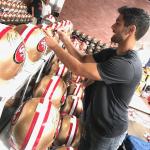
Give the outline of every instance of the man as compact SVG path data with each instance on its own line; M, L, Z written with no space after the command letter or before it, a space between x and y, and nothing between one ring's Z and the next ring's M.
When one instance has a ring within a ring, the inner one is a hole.
M50 37L46 39L49 46L54 50L56 54L59 58L70 70L79 75L96 81L91 86L90 92L88 97L91 101L87 112L87 117L85 123L85 134L80 143L79 150L116 150L122 142L125 136L128 126L128 122L127 113L128 105L134 93L135 89L141 78L142 67L139 59L136 53L133 49L137 40L139 40L147 31L149 27L150 21L149 15L142 9L136 8L129 8L125 6L118 9L119 15L112 27L114 34L111 39L111 41L118 44L118 47L115 49L110 48L102 51L93 55L82 55L73 47L71 42L65 35L65 34L59 31L59 36L64 43L69 52L68 53L58 46L58 44Z
M56 18L58 18L62 10L63 6L65 2L65 0L50 0L50 3L52 7L52 15Z
M31 3L32 6L31 7L32 11L31 9L33 17L35 17L37 20L36 24L40 24L41 22L42 17L41 19L42 8L42 4L41 0L33 0L32 5Z
M46 16L51 14L51 7L49 3L49 0L41 0L42 4L42 13L41 11L42 18L46 17Z
M56 18L58 18L61 11L65 2L65 0L41 0L42 2L42 17L46 16L50 14L51 14Z

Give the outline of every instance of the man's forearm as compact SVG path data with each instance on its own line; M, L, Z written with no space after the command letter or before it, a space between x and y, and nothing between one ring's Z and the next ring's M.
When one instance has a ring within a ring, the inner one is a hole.
M48 46L49 47L53 50L62 63L69 69L77 75L83 76L90 79L95 80L99 80L101 79L97 69L97 65L92 56L88 55L84 55L87 56L82 58L86 58L85 60L87 61L83 62L78 59L72 55L68 52L66 52L61 46L60 48L58 44L54 38L50 37L47 36L45 39ZM65 40L64 38L63 42Z
M76 73L76 70L77 72L79 65L80 67L80 60L79 60L69 53L65 51L64 50L64 49L58 46L57 46L53 49L55 52L55 53L64 65L73 72Z
M65 46L69 53L80 61L82 62L84 60L82 60L84 56L84 54L80 53L73 45L71 41L72 40L66 39L64 42Z

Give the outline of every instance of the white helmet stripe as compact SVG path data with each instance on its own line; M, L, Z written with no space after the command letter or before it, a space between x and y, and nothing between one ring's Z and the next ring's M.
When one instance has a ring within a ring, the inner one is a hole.
M77 87L76 88L73 94L74 95L76 95L77 96L81 86L80 84L76 84Z
M72 116L70 122L70 132L67 138L67 140L66 145L69 146L70 146L73 141L74 137L76 133L77 122L77 118L74 116Z
M69 115L73 115L74 112L78 104L78 102L79 98L75 96L72 96L73 101L73 105L71 106L71 110L69 111Z

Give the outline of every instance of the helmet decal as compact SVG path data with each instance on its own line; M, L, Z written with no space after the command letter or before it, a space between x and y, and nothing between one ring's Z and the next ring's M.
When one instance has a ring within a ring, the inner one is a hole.
M25 46L23 42L21 42L17 48L14 54L14 61L19 64L25 61Z
M46 48L48 47L46 43L45 38L42 38L39 42L37 46L37 50L40 52L43 52L48 49Z

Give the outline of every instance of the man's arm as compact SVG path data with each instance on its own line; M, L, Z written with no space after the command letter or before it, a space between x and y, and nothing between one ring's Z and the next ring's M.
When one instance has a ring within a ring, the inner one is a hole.
M85 61L79 61L81 60L74 57L74 56L69 53L65 51L64 50L63 48L59 47L58 43L51 37L46 37L46 41L49 47L53 50L54 50L55 53L64 65L73 72L78 75L83 76L89 79L96 80L101 80L101 78L97 69L97 63L93 60L95 59L91 58L92 56L89 57L88 55L83 59L87 60L84 62ZM86 59L90 59L93 61L91 62L87 61L88 60Z
M72 41L70 39L64 32L58 31L59 36L62 41L65 45L65 46L69 53L81 62L86 63L84 62L89 62L94 63L95 61L92 56L93 55L87 55L82 53L74 47Z

